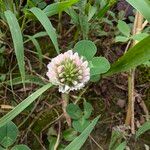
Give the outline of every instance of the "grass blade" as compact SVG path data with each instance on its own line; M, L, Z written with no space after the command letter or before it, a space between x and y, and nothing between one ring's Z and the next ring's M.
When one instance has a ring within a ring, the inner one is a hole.
M12 110L0 119L0 127L1 127L12 120L13 119L19 114L33 102L43 93L48 89L53 86L52 85L51 83L48 84L39 89L24 100L19 104Z
M145 122L141 127L140 127L136 133L136 138L137 138L141 135L145 133L146 131L150 130L150 121Z
M109 76L114 74L117 73L130 70L131 69L137 66L142 64L150 59L150 36L148 36L148 37L144 39L137 44L132 48L127 51L122 57L120 57L118 61L117 61L112 65L110 70L105 74L103 75L105 76Z
M25 64L24 57L24 52L23 39L19 24L18 23L18 22L15 15L9 10L8 10L6 11L5 12L5 16L9 26L13 42L16 56L19 68L19 69L21 76L23 84L24 84L25 76L25 66L24 68Z
M42 55L42 51L40 45L36 39L32 36L27 36L32 42L34 45L37 51L40 62L40 68L42 68L42 60L43 56Z
M136 9L150 22L150 1L148 0L125 0L129 3Z
M40 78L36 76L30 75L26 75L25 78L25 83L29 84L33 83L31 84L41 85L39 86L44 86L45 84L45 82ZM11 80L10 80L0 83L0 86L2 84L13 85L17 85L22 83L21 77L17 77L13 79Z
M94 128L99 118L99 117L100 116L96 117L84 131L76 138L63 150L79 150L82 146L90 134Z
M45 13L40 9L35 7L31 8L30 10L37 18L43 26L45 29L52 42L53 43L56 50L59 55L59 53L60 51L58 46L57 35L54 28L51 23L49 19Z
M80 0L68 0L66 1L54 3L49 5L43 10L48 17L50 17L51 16L59 13L70 7L72 5L78 2Z

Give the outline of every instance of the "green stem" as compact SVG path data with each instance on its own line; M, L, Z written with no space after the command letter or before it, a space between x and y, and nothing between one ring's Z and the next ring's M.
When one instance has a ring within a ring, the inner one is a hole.
M64 115L64 116L66 119L66 121L69 127L71 126L71 119L67 113L66 110L66 108L69 102L69 94L67 93L62 93L62 99L63 103L62 101L62 107Z

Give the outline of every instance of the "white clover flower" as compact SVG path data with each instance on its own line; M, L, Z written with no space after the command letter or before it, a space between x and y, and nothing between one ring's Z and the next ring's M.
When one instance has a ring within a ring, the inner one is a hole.
M47 75L51 83L59 86L59 91L63 93L68 93L69 91L76 90L83 88L90 78L90 69L88 66L88 61L83 60L83 57L79 57L78 53L76 51L74 54L72 50L70 50L62 54L60 54L56 57L52 59L50 63L47 65L48 69Z

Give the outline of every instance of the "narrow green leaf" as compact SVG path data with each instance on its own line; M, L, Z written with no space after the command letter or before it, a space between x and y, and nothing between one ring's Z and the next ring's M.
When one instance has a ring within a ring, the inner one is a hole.
M60 51L58 46L57 35L54 28L51 23L49 19L43 11L38 8L34 7L29 10L37 17L37 18L43 26L45 29L47 33L52 41L52 43L53 43L56 50L59 55L59 53Z
M9 122L4 126L0 128L0 144L4 147L6 148L12 145L16 140L18 133L18 129L16 125L11 121Z
M111 69L103 76L109 76L114 74L117 73L130 70L131 69L137 66L142 64L150 59L150 36L141 41L132 48L127 51L123 56L119 58L119 60L114 63L111 67Z
M137 138L141 135L145 133L146 131L150 130L150 121L145 122L141 127L140 127L136 133L136 138Z
M97 7L93 6L90 6L90 8L88 14L88 21L90 21L95 14L97 10Z
M24 51L23 40L21 31L17 20L14 14L9 10L5 11L5 16L9 26L13 42L16 56L19 68L19 69L21 76L23 84L24 84L25 76L25 69L24 64L25 66L24 55Z
M98 12L97 17L99 18L103 18L104 16L110 8L112 6L116 3L116 0L109 0L109 2L105 4L105 6Z
M80 150L80 149L85 142L88 137L94 128L99 118L99 117L100 116L96 117L84 131L76 138L63 150Z
M36 76L30 75L26 75L25 78L25 83L31 83L42 86L46 83L42 80L42 79ZM10 81L10 80L3 82L3 84L12 85L10 84L15 85L17 85L22 83L21 77L17 77L15 78Z
M125 0L129 3L136 9L150 22L150 1L148 0Z
M124 21L120 20L118 22L117 28L118 26L119 31L124 35L128 37L130 36L131 29L130 29L129 25L127 25Z
M45 32L41 31L42 32L39 32L33 35L33 38L38 38L43 37L49 35Z
M28 38L31 40L35 47L37 51L38 55L41 65L42 67L42 60L43 56L42 55L42 51L40 45L36 39L32 36L28 36Z
M121 132L117 130L113 130L112 133L110 142L109 146L109 150L116 150L116 149L120 144L123 138L123 136Z
M70 7L72 5L78 2L80 0L68 0L66 1L54 3L49 5L43 10L45 14L49 17L51 16L59 13Z
M24 100L19 104L12 110L1 118L0 121L0 127L4 126L5 124L9 122L13 119L26 108L33 102L42 94L48 89L53 86L52 85L51 83L48 84L39 89Z

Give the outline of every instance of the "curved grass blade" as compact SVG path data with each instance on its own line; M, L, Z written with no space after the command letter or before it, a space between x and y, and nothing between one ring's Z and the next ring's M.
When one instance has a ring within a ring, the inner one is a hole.
M26 75L25 78L25 83L26 83L30 84L28 83L32 84L30 83L42 86L46 85L45 84L45 82L40 78L36 76L30 75ZM6 81L1 83L0 84L15 85L21 84L22 82L21 77L17 77L11 80Z
M141 127L140 127L136 133L136 138L137 138L143 134L147 131L150 130L150 121L145 122Z
M42 55L42 51L40 45L36 39L32 36L27 36L32 42L34 45L37 51L40 62L40 68L42 68L42 60L43 56Z
M54 3L49 5L43 10L48 17L52 16L53 15L57 14L63 11L71 6L79 1L80 0L68 0L66 1Z
M52 85L50 82L49 84L45 85L41 88L39 89L24 100L19 104L12 110L0 119L0 127L1 127L12 120L13 119L19 114L33 102L43 93L48 89L53 86Z
M57 53L59 54L60 51L58 46L57 35L54 28L51 23L49 19L46 15L41 9L34 7L30 9L30 10L37 18L43 26L44 27L52 42L53 43Z
M94 128L99 118L99 117L100 116L96 117L84 131L76 138L63 150L80 150L80 149L90 134Z
M24 68L25 64L24 57L24 52L23 39L19 24L18 23L18 22L15 15L9 10L8 10L6 11L5 12L5 16L9 26L13 42L16 56L19 68L19 69L21 76L23 84L24 86L25 74L25 66Z
M147 37L141 41L132 48L127 51L123 56L119 58L119 60L114 63L111 67L109 71L105 74L103 75L105 76L109 76L114 74L117 73L130 70L131 69L132 69L137 66L142 64L150 59L150 36Z
M45 32L41 31L42 32L39 32L31 36L32 37L36 39L37 38L43 37L49 35ZM30 41L32 39L28 39L23 42L26 43ZM30 35L25 35L23 36L28 37Z
M136 9L150 22L150 1L148 0L125 0L129 3Z

